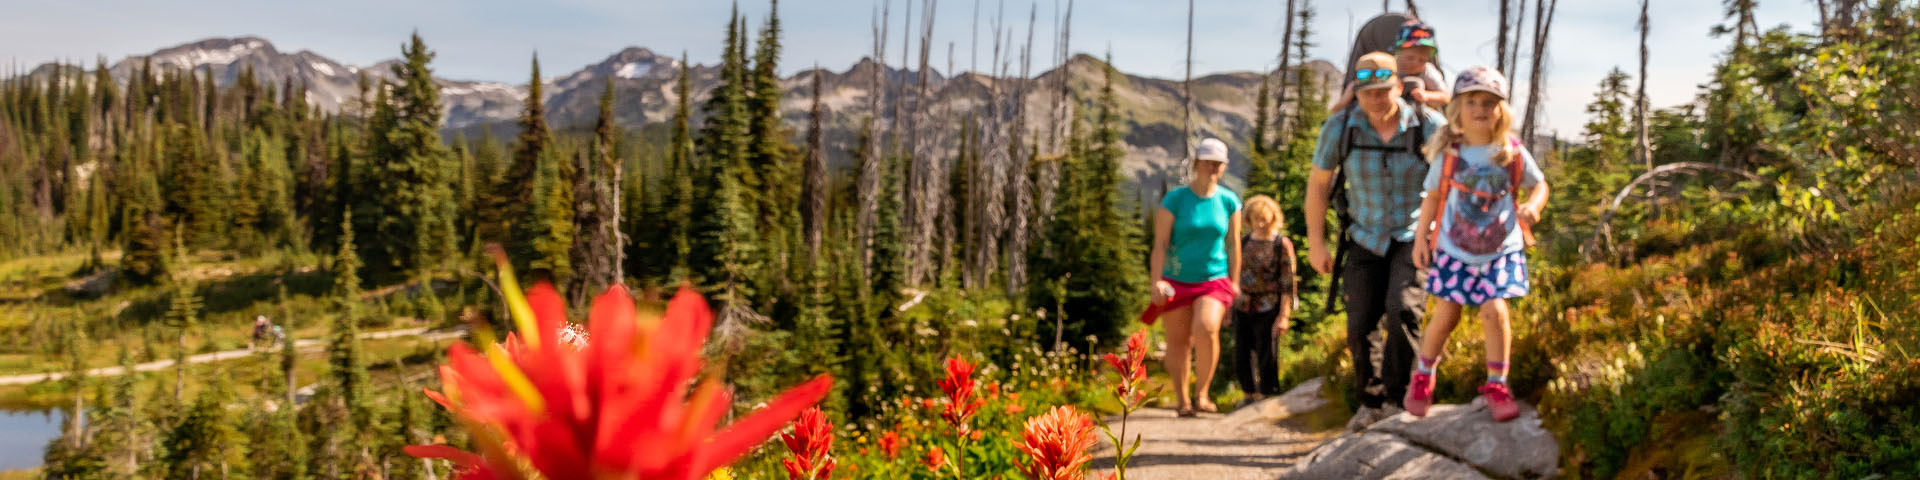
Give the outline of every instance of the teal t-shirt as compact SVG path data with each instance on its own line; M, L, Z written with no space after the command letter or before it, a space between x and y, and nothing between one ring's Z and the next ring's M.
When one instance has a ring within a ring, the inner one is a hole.
M1229 276L1229 261L1226 248L1231 218L1242 206L1238 195L1223 186L1216 186L1212 196L1201 198L1185 185L1169 192L1161 203L1174 217L1168 245L1168 254L1161 275L1166 278L1181 282L1198 283Z

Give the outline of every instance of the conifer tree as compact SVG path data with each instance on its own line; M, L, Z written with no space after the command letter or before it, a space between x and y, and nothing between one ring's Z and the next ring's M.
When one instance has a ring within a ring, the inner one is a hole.
M125 239L121 264L129 279L138 284L150 284L167 277L168 271L164 252L168 227L167 218L164 214L165 204L151 158L152 146L144 146L137 150L132 146L148 144L127 142L120 150L119 204L122 224L120 229Z
M226 406L235 399L225 380L216 375L209 386L201 392L182 418L161 440L162 449L167 452L163 462L168 468L165 477L169 479L181 479L249 477L250 465L247 439L236 427L234 416Z
M671 243L675 267L685 267L690 250L690 236L691 214L694 203L693 189L698 176L695 165L694 148L690 127L691 111L691 72L686 53L682 51L681 72L678 77L676 91L676 110L671 141L668 148L669 181L667 219L668 228L666 233Z
M748 75L740 17L736 11L730 18L721 68L721 83L714 88L705 108L710 116L699 137L701 193L692 208L691 218L689 266L694 275L703 275L710 288L725 301L742 301L755 292L751 279L758 278L760 262L753 197L749 193L749 186L760 184L747 162L749 156Z
M1241 195L1249 198L1255 195L1274 195L1276 175L1273 164L1275 160L1266 140L1270 121L1268 105L1271 97L1270 88L1271 79L1264 77L1257 90L1256 113L1247 147L1249 167L1245 188Z
M175 125L167 129L166 155L165 164L170 166L164 187L167 194L168 213L179 220L180 227L188 233L186 240L189 246L211 248L222 247L230 224L229 194L224 165L208 149L203 132L191 125Z
M1063 337L1083 350L1085 337L1115 338L1123 321L1140 308L1138 290L1147 278L1141 265L1131 262L1114 263L1113 259L1138 258L1141 235L1133 215L1120 209L1120 161L1125 154L1119 129L1119 114L1112 83L1115 75L1109 61L1091 136L1082 138L1077 121L1070 139L1070 156L1060 186L1059 199L1055 202L1054 221L1048 223L1046 243L1051 249L1050 255L1038 257L1039 265L1033 270L1045 279L1029 291L1029 305L1052 305L1068 319ZM1067 292L1063 299L1056 291Z
M366 196L378 203L368 223L374 227L365 241L367 250L381 255L367 257L370 277L394 279L436 270L454 250L453 219L454 205L450 182L445 179L452 153L441 141L438 130L442 126L438 86L434 81L429 63L434 56L416 32L402 50L402 61L392 67L392 75L400 81L392 87L392 98L375 106L379 112L390 112L390 122L376 120L372 152L375 190Z
M517 262L524 261L527 268L547 271L556 279L565 278L568 268L568 251L571 247L573 213L571 167L572 163L557 152L546 119L537 55L533 58L529 93L519 121L520 134L514 150L513 161L506 174L507 190L521 207L506 220L512 236L510 252Z

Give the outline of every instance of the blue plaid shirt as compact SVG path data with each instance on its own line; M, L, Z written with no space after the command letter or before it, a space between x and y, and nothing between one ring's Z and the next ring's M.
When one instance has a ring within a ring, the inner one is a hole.
M1386 146L1396 148L1393 152L1351 148L1348 157L1337 166L1346 170L1347 196L1352 222L1347 228L1350 238L1358 245L1378 255L1385 255L1392 241L1411 242L1414 237L1413 228L1425 193L1422 186L1429 164L1419 156L1405 152L1406 138L1420 124L1415 109L1402 99L1400 105L1401 119L1399 128L1390 141L1381 142L1371 123L1361 114L1349 116L1346 109L1332 114L1323 126L1313 160L1316 169L1335 170L1342 130L1350 126L1357 128L1353 137L1354 145ZM1431 139L1447 121L1433 109L1422 107L1417 112L1426 117L1425 137ZM1362 112L1356 107L1350 111Z

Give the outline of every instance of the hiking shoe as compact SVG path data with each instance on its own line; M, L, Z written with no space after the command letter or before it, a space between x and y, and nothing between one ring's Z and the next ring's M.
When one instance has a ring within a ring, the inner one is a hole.
M1357 410L1355 414L1345 427L1349 432L1358 432L1364 430L1380 418L1382 412L1381 408L1369 407L1362 407Z
M1381 409L1381 411L1378 417L1374 419L1373 423L1379 423L1379 422L1391 419L1406 411L1405 409L1399 406L1391 404L1386 404Z
M1432 403L1432 392L1435 382L1434 375L1425 373L1415 372L1409 385L1407 393L1403 401L1407 412L1416 417L1425 418Z
M1489 382L1479 389L1488 406L1492 419L1497 422L1505 422L1517 417L1520 412L1519 406L1513 398L1507 385L1503 383Z

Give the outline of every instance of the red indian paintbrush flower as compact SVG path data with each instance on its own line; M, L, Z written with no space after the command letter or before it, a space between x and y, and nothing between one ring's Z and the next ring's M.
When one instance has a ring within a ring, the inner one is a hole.
M1032 462L1016 462L1017 467L1030 479L1041 480L1078 480L1084 477L1083 469L1091 458L1087 451L1095 442L1093 418L1068 406L1057 406L1045 413L1028 419L1023 432L1023 442L1016 443L1016 447L1030 458Z
M900 446L900 439L898 433L893 430L888 430L881 435L878 440L879 447L889 460L897 458Z
M830 454L834 436L831 423L825 419L825 415L817 406L802 412L795 424L792 432L781 434L782 440L794 457L781 460L791 480L817 480L830 478L836 462Z
M578 348L563 347L560 331L566 318L561 297L547 282L538 283L523 296L503 253L490 250L500 268L501 286L517 330L501 343L493 343L483 331L479 348L461 342L453 346L440 372L444 393L428 390L426 394L457 415L479 452L465 452L446 445L408 446L406 452L417 457L449 459L461 467L460 479L697 479L731 462L765 440L804 409L820 401L832 383L829 375L814 378L768 401L767 406L719 430L715 427L728 410L730 394L717 378L695 379L702 367L701 351L710 329L713 315L700 295L685 288L670 301L664 316L636 315L634 300L617 284L593 301L588 329Z
M929 450L927 455L923 462L930 471L938 473L942 467L946 467L947 461L944 452L939 446L934 446Z
M985 402L975 398L975 383L972 378L974 366L962 358L955 355L946 361L947 376L938 383L940 387L946 394L949 399L941 416L963 436L971 430L967 422Z
M1146 370L1144 364L1147 355L1145 343L1147 331L1143 330L1129 337L1127 345L1127 359L1122 359L1112 353L1105 354L1104 358L1120 375L1120 383L1115 386L1115 392L1123 402L1137 401L1144 398L1144 392L1140 391L1138 384L1146 378Z

